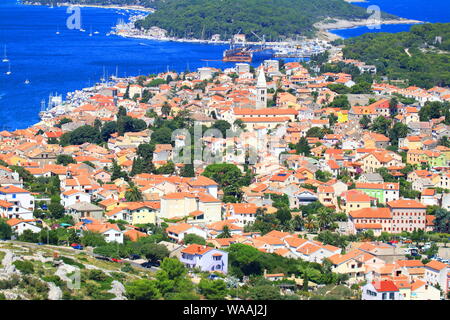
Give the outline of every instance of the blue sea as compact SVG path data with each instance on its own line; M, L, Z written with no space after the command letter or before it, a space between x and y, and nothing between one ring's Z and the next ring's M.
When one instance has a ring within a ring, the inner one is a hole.
M24 6L19 5L13 0L0 0L0 130L5 129L13 130L27 127L40 121L38 116L43 98L46 102L51 93L63 94L92 85L100 80L104 74L115 75L117 69L119 76L147 74L162 72L168 69L177 71L194 70L199 67L207 66L224 68L225 64L221 61L201 61L204 60L221 60L223 51L229 46L154 41L138 39L129 39L112 35L106 36L119 19L127 20L130 13L121 10L126 16L120 14L114 9L90 8L81 8L82 27L86 32L66 28L66 21L70 14L66 13L67 7ZM11 75L4 74L9 68L8 63L2 63L4 47L6 44L7 56L10 61ZM90 37L91 27L93 33L100 32ZM31 82L27 85L23 82L27 79ZM228 66L234 66L231 62Z
M165 42L125 38L106 35L120 18L126 20L130 13L122 10L94 8L81 8L82 27L86 32L66 28L66 21L69 15L64 7L26 6L18 4L16 0L0 0L0 130L4 129L13 130L27 127L39 121L40 102L47 99L51 93L62 94L89 86L98 81L105 73L109 75L115 74L118 68L118 76L157 73L168 69L177 71L194 70L199 67L208 66L223 68L234 64L225 64L220 61L225 45L214 45ZM380 5L381 10L408 18L436 22L449 22L450 0L372 0L366 3L357 4L366 7L372 4ZM347 30L335 31L341 36L350 37L373 31L364 27ZM393 26L383 26L382 31L394 32L408 30L410 26L397 25ZM2 63L4 44L10 61L11 76L5 74L9 67L8 63ZM89 37L90 30L100 32ZM27 79L31 82L27 85L23 82ZM56 34L57 29L61 34Z
M355 3L353 4L366 8L373 5L379 6L380 10L404 18L434 23L441 23L450 22L450 0L367 0L367 2ZM355 37L370 32L387 32L392 33L408 31L412 25L406 24L401 25L381 25L381 29L370 29L366 26L349 29L335 30L329 30L332 32L344 38Z

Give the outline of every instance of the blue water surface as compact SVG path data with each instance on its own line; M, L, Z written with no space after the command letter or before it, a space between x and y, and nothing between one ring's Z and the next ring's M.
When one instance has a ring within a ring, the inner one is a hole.
M367 0L367 2L355 3L353 4L366 8L373 5L377 5L382 11L396 15L400 17L426 22L439 23L450 22L450 0ZM355 37L366 33L383 32L397 33L398 32L409 31L411 24L401 24L399 25L381 25L381 29L370 29L366 26L357 28L338 30L329 30L332 32L344 38Z
M70 14L66 13L67 8L62 7L28 6L19 5L13 0L0 0L0 129L12 129L25 128L38 122L41 100L47 100L51 93L63 94L92 85L100 79L104 74L115 75L118 69L118 76L157 73L168 69L177 71L192 70L204 66L220 67L233 66L232 62L227 65L220 61L201 61L204 60L221 60L223 51L229 46L154 41L138 39L129 39L107 34L120 18L125 20L125 16L118 14L118 10L97 8L81 8L82 27L86 32L66 28L66 21ZM10 61L11 75L4 74L9 68L8 63L2 63L4 44L7 49L7 56ZM89 37L90 30L100 32ZM26 79L30 81L29 85L24 84Z

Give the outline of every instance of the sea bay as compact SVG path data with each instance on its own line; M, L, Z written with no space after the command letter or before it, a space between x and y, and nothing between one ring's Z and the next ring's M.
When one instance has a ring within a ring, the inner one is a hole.
M104 75L118 74L119 76L157 73L168 69L177 71L194 70L199 67L208 66L223 68L235 64L221 62L223 50L229 46L159 41L125 38L107 34L119 19L126 19L131 13L123 10L81 7L82 27L87 31L71 30L66 27L66 21L70 15L65 7L26 6L18 4L16 0L1 0L0 5L0 58L3 57L3 46L6 45L7 54L10 64L0 62L0 129L14 130L27 127L39 121L39 113L42 100L47 100L50 93L58 93L64 96L68 92L92 85ZM449 22L450 2L441 0L399 0L395 1L381 0L371 0L367 2L356 4L365 7L375 4L380 6L381 10L407 18L433 22ZM378 30L372 30L365 27L333 31L344 38L356 36L368 32L396 32L409 30L410 25L387 25ZM88 36L91 31L99 33ZM10 69L11 75L5 74Z

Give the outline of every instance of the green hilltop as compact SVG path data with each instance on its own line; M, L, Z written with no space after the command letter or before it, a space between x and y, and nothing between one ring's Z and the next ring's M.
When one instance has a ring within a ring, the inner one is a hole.
M402 32L393 34L389 33L368 33L358 37L345 40L344 57L350 59L357 59L377 66L377 74L387 76L391 79L405 79L409 80L409 84L427 88L437 85L442 86L450 86L450 23L437 23L435 24L425 24L412 26L409 32Z
M260 36L265 35L267 40L276 40L284 36L311 35L316 31L313 24L322 20L335 18L351 20L368 18L370 14L363 8L348 3L342 0L222 0L170 0L158 3L158 10L144 19L135 23L137 27L146 29L156 26L168 31L170 36L183 38L185 37L201 39L208 39L215 34L220 34L224 40L239 32L246 34L249 38L255 40L253 32ZM383 13L382 18L395 18L395 16Z

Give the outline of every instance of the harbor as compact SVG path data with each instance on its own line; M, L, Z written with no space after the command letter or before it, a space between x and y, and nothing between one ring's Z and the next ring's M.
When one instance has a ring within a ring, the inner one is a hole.
M271 42L267 42L264 35L260 36L253 32L251 33L260 41L249 41L245 34L238 33L226 40L222 40L219 34L215 34L209 39L182 38L170 37L167 31L157 27L153 27L147 30L138 29L134 26L136 22L145 18L145 14L130 16L127 22L120 18L110 33L119 36L129 38L135 38L162 41L184 42L210 44L229 44L229 49L224 50L222 60L224 62L233 62L248 63L261 61L274 58L285 58L304 59L322 53L333 46L327 41L319 39L309 39L305 37L297 37L297 39L290 39L283 41Z

